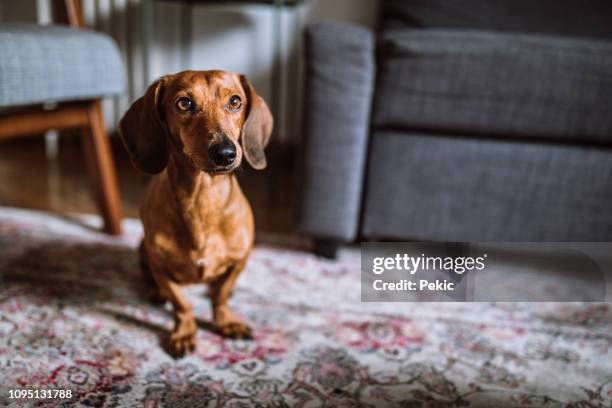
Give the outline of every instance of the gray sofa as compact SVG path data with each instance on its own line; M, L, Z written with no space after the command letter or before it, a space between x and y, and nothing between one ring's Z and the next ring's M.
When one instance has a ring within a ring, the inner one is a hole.
M612 2L602 0L578 1L560 0L393 0L383 1L380 28L374 32L355 26L336 24L315 24L306 33L306 86L303 181L299 226L323 245L367 239L389 239L431 241L612 241Z

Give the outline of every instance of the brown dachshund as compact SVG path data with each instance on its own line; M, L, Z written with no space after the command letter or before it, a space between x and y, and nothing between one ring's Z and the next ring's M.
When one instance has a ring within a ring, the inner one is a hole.
M252 211L233 173L241 164L243 156L254 169L266 168L265 148L272 132L273 120L267 105L243 76L221 71L186 71L163 77L150 86L143 97L134 102L120 122L121 137L135 167L146 173L156 174L149 188L140 213L144 228L144 237L140 247L140 256L144 271L153 278L161 297L173 304L175 323L169 346L171 353L179 356L195 349L196 323L191 306L180 290L182 284L208 283L215 325L222 335L237 338L251 338L251 328L237 318L228 306L228 300L237 277L244 268L254 240L254 225Z

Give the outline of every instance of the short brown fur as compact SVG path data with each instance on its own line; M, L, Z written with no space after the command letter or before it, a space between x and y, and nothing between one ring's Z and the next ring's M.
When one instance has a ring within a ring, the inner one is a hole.
M213 309L213 320L221 335L242 338L251 338L251 329L234 315L227 303L237 277L243 269L254 242L254 225L251 207L242 192L233 171L240 165L243 157L256 169L266 168L264 152L272 130L272 117L266 104L243 76L221 71L186 71L163 77L150 86L143 97L135 102L121 120L120 126L122 138L135 166L144 172L156 174L149 188L140 212L145 234L140 249L141 261L146 272L152 275L161 296L173 304L175 324L170 340L170 351L177 356L195 349L196 325L191 306L182 293L181 285L208 282ZM222 142L234 144L236 159L230 166L217 166L209 156L210 147ZM186 113L179 108L180 98L189 98L195 107ZM227 100L236 96L243 102L239 110L231 110Z

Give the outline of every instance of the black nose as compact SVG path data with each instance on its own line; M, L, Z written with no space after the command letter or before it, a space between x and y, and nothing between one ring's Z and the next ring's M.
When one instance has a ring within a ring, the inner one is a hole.
M214 145L209 148L209 156L211 160L215 165L220 166L226 166L230 165L235 161L236 157L236 149L234 145L229 143L221 143Z

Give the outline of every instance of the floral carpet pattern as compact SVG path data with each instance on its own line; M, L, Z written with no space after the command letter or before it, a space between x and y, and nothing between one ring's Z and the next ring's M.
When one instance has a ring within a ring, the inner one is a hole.
M452 407L612 407L612 308L610 304L432 303L360 303L359 254L347 254L336 262L319 259L305 252L281 247L257 246L233 294L232 305L254 328L254 341L226 341L210 330L210 307L203 287L193 286L187 291L199 319L198 346L194 354L175 360L164 349L173 322L167 306L156 306L144 301L135 248L142 234L137 221L126 221L122 238L110 238L72 219L37 212L0 208L0 406L20 406L26 402L9 398L9 389L71 389L73 397L62 406L138 407ZM29 406L58 406L59 400L27 400Z

